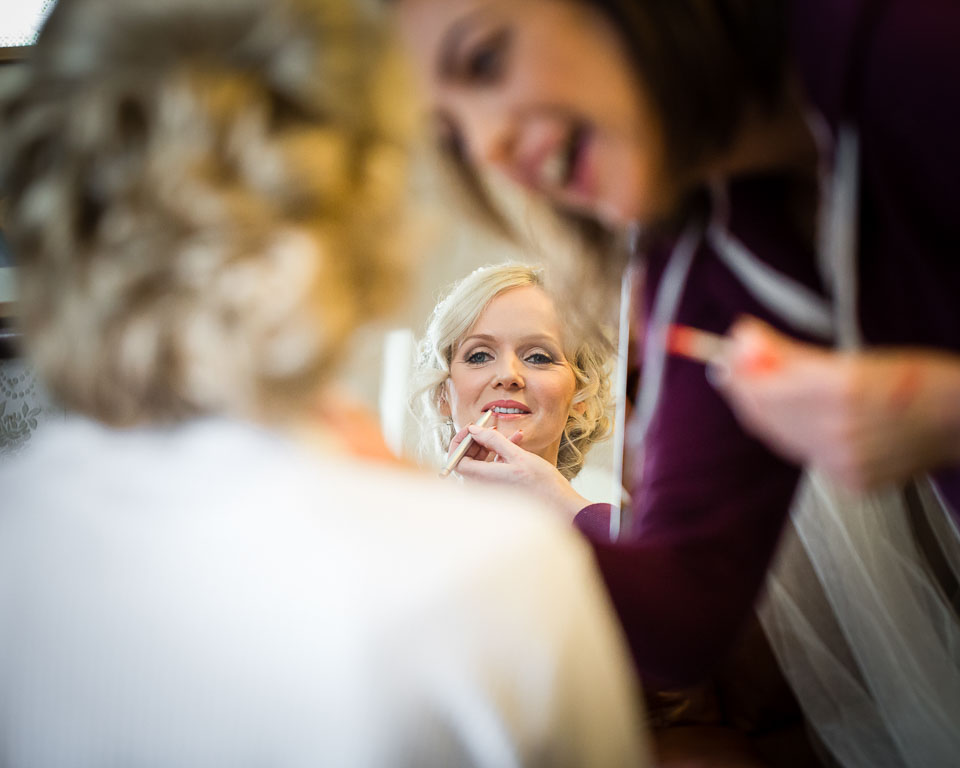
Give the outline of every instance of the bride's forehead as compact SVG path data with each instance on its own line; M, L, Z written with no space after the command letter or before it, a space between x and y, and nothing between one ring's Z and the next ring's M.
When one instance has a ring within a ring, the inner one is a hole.
M500 294L490 301L457 346L471 339L478 339L490 342L522 342L538 341L562 344L565 336L564 327L555 303L544 290L536 286L527 286L510 290Z
M559 326L560 322L558 311L553 299L539 286L532 285L509 289L498 294L489 301L474 323L475 327L487 323L496 323L510 327L527 326Z

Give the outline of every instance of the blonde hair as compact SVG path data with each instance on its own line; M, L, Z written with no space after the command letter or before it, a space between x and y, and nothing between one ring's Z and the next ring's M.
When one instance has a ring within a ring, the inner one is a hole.
M59 0L28 63L12 67L15 77L0 95L0 186L8 195L7 231L20 270L21 316L28 352L53 393L68 407L113 424L179 420L207 412L280 418L299 411L329 373L358 323L387 309L407 271L401 235L408 135L414 120L400 58L371 7L351 0Z
M518 264L504 264L481 267L455 284L435 308L418 350L417 371L418 380L413 402L414 409L425 429L429 449L443 456L456 432L452 417L443 414L446 401L445 390L454 353L460 341L495 297L511 289L532 286L547 290L542 269ZM610 370L611 346L603 339L584 339L563 349L577 381L573 403L583 403L583 409L571 409L561 439L557 464L558 470L568 479L575 477L583 466L585 455L593 444L605 438L609 431Z

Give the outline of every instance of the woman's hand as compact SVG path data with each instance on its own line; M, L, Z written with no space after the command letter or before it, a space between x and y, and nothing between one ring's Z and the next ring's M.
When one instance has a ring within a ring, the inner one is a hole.
M846 354L792 341L754 318L738 322L731 331L731 344L723 362L726 367L719 386L745 426L789 459L812 465L853 490L864 490L908 479L916 473L960 462L960 357L931 350L901 349Z
M469 479L502 483L520 487L539 496L560 511L569 523L581 509L591 503L575 491L568 480L551 463L521 447L522 430L507 438L495 428L482 428L471 425L459 431L451 443L450 452L456 449L468 432L473 435L473 442L456 468L456 472Z

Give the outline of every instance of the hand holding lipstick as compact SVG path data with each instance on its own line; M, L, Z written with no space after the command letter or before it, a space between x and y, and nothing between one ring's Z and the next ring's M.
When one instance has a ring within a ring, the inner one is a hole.
M568 480L548 461L522 447L523 432L519 430L508 438L495 427L485 428L475 425L469 425L458 433L452 442L449 456L453 455L461 441L468 436L472 438L472 444L457 466L457 472L468 479L505 484L524 488L536 494L557 508L568 522L584 507L591 503L575 491Z
M495 413L491 410L486 410L475 423L460 430L451 442L446 463L440 473L440 478L445 478L455 471L464 457L472 451L474 457L484 450L474 444L473 436L469 431L469 426L486 427L495 417Z
M815 466L849 488L863 490L908 479L916 473L960 462L960 357L931 350L901 348L854 353L838 352L794 341L755 319L745 319L733 325L723 352L716 360L722 373L718 385L743 424L785 457Z
M473 432L479 429L488 428L492 430L498 430L495 418L485 419L481 417L475 424L468 425L457 432L451 442L448 452L448 467L452 461L456 462L451 471L456 470L464 457L468 458L474 461L491 462L496 461L498 457L495 452L476 442ZM523 436L522 431L518 431L506 439L515 444L519 444ZM491 410L483 415L494 414ZM459 456L462 448L463 455Z

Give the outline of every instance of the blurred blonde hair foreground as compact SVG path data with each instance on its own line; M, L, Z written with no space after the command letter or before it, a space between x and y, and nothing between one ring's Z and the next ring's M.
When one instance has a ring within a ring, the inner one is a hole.
M68 407L114 425L177 420L204 413L229 413L275 420L295 414L329 374L356 325L384 311L402 291L405 266L403 197L408 146L414 118L405 72L372 3L331 0L59 0L27 64L13 67L0 93L0 189L8 198L7 233L20 269L21 318L29 354L55 396Z
M481 267L455 284L436 306L418 350L417 363L417 386L412 405L426 432L426 447L440 456L444 456L457 430L446 404L446 388L453 356L460 342L495 297L511 289L532 286L547 290L543 269L519 264L504 264ZM572 402L586 404L582 412L570 411L561 439L557 469L568 479L575 477L583 466L586 454L593 445L608 436L609 428L611 344L598 334L587 334L577 331L581 324L565 323L566 338L564 353L576 377L576 391Z

